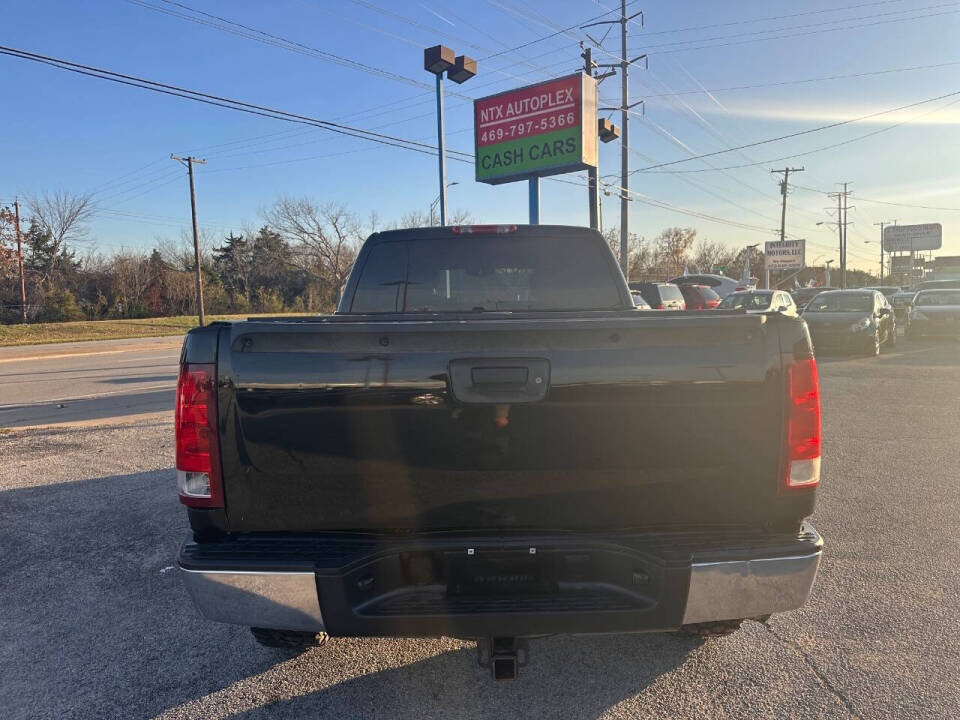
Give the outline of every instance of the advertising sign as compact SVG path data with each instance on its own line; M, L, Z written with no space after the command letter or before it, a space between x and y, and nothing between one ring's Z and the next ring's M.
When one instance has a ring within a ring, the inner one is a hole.
M474 100L476 167L476 181L497 184L530 178L578 171L597 166L598 140L596 109L597 105L596 80L583 72Z
M960 279L960 256L937 256L934 261L934 270L936 279Z
M936 250L942 247L942 226L939 222L915 225L888 225L883 230L883 249L887 252L903 252Z
M765 270L774 270L801 269L805 267L805 240L769 241L765 243Z
M890 270L891 274L909 274L911 271L911 259L909 255L904 255L902 256L892 256L890 259Z

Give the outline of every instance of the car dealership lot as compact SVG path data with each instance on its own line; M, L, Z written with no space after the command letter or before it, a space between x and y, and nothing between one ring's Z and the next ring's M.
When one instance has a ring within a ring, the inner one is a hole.
M955 619L960 611L960 509L956 481L960 468L955 429L960 426L960 344L904 342L877 358L822 358L824 427L823 483L814 522L827 541L820 576L808 605L763 625L749 623L733 637L703 641L660 635L549 638L532 642L530 664L515 683L495 683L476 665L474 645L456 640L333 639L324 647L298 655L259 648L246 629L210 623L198 617L173 568L176 546L187 529L172 478L172 424L162 416L114 426L13 430L0 434L0 703L4 717L538 717L949 717L960 702L960 627Z

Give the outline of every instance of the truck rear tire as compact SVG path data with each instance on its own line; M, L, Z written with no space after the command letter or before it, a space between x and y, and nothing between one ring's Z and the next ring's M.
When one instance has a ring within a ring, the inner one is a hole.
M305 631L279 630L275 629L251 627L250 629L257 643L265 647L276 648L301 649L323 645L327 639L326 633L316 633Z

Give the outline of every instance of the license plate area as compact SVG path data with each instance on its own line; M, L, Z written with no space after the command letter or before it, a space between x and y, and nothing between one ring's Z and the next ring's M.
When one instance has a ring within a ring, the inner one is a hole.
M535 594L540 595L558 592L556 558L553 554L537 554L534 547L511 551L485 551L477 550L455 553L447 553L445 559L448 596L505 596Z

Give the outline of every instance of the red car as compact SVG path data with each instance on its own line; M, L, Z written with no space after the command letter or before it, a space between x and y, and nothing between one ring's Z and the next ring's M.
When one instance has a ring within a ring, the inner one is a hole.
M686 310L705 310L714 309L719 305L721 298L714 290L705 285L679 285L680 290L686 302Z

